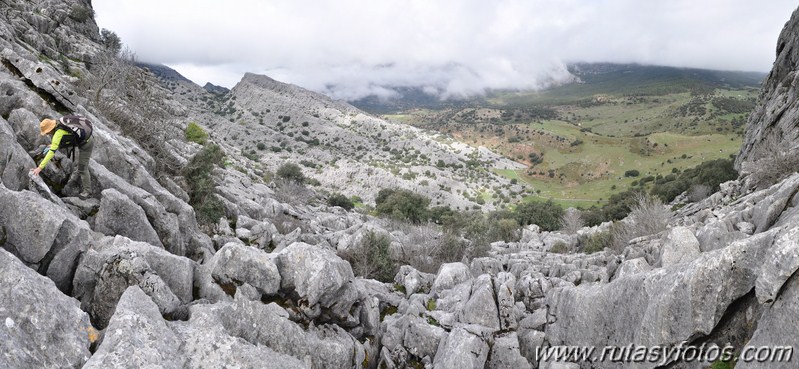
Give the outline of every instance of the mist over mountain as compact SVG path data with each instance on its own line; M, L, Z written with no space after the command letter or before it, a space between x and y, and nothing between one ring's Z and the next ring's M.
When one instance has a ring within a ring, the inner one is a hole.
M737 89L742 88L759 88L767 74L759 72L749 72L727 71L634 64L594 63L575 63L567 66L570 78L562 78L531 92L554 96L563 95L582 95L587 97L596 94L631 95L641 95L662 94L719 88ZM463 96L442 96L437 90L421 87L400 87L382 86L381 88L392 93L380 96L374 95L350 101L354 106L374 114L382 114L407 110L415 108L440 109L456 107L483 106L490 105L487 98L501 93L524 92L524 90L487 90L475 95Z

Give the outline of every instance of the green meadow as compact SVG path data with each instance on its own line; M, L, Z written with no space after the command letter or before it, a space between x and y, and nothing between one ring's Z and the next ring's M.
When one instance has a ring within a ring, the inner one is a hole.
M640 78L631 79L624 73L585 84L573 84L541 92L496 92L457 107L419 108L382 115L387 119L443 132L462 142L476 147L483 146L527 166L521 170L494 170L497 174L526 183L534 190L524 201L552 200L562 205L585 208L602 204L613 194L626 190L637 181L649 176L663 176L697 166L701 162L734 156L740 149L746 118L756 102L758 88L748 75L740 75L742 81L735 86L721 86L705 81L712 79L710 74L703 75L704 81L698 81L669 70L642 70ZM658 72L663 78L647 78Z

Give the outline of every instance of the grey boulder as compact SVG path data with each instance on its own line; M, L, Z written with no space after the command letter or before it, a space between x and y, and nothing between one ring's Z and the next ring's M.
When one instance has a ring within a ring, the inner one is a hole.
M157 246L164 247L156 232L151 225L143 209L135 203L127 196L112 188L102 191L100 205L99 209L94 220L95 230L108 236L121 235L129 238L132 240L144 242Z
M0 353L0 368L80 368L90 357L90 334L95 334L87 314L81 310L77 301L61 293L51 280L36 273L5 250L0 250Z
M184 367L185 358L179 352L181 342L171 329L169 329L161 316L157 305L138 286L131 286L124 292L117 305L116 310L109 323L105 335L99 348L82 369L104 369L109 368L141 369L150 368L179 369Z

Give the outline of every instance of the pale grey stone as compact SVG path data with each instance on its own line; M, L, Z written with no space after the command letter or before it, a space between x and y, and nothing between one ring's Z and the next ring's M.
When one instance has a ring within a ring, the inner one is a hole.
M103 238L93 243L80 260L74 279L74 296L81 301L82 308L87 311L98 328L104 328L112 316L118 300L129 286L138 285L156 304L162 314L170 314L175 312L179 306L191 300L194 268L190 260L170 254L164 250L148 244L134 241L121 236Z
M799 337L796 333L796 328L799 323L799 277L793 276L785 285L785 289L775 298L773 303L767 307L758 321L756 329L751 339L747 342L746 347L759 348L771 348L775 357L782 357L783 360L771 360L745 362L740 356L735 368L743 369L756 368L782 369L795 368L798 360L796 350L799 345ZM790 356L791 360L784 360Z
M592 345L598 342L621 346L631 343L642 345L673 345L690 338L710 334L727 309L732 303L752 290L766 249L770 247L776 235L777 230L759 234L747 239L739 241L725 248L705 253L692 263L685 263L628 276L603 285L588 285L575 288L556 288L546 295L553 321L546 328L548 342L554 345ZM685 316L693 317L689 319L674 318Z
M38 274L5 250L0 249L0 323L0 368L81 368L90 357L90 333L94 332L87 314L80 309L77 301L61 293L51 280Z
M760 303L768 303L773 301L776 297L786 281L799 269L799 227L788 230L781 234L774 244L766 253L764 262L755 284L755 292Z
M499 272L493 281L494 283L494 289L496 293L496 297L500 327L501 330L508 330L515 329L517 325L517 318L515 310L515 288L516 282L515 278L511 273L503 272Z
M666 267L676 264L690 262L696 259L701 254L699 242L691 230L685 227L673 227L670 231L662 247L661 252L660 259L662 266Z
M613 279L618 279L623 277L645 272L650 270L653 268L647 263L646 258L640 257L635 259L627 260L623 261L620 267L617 269Z
M519 341L516 332L510 332L495 336L489 357L490 358L486 364L486 368L491 369L501 369L510 368L531 369L532 367L528 361L521 355Z
M148 220L144 210L125 195L112 188L102 191L100 205L94 221L94 229L99 232L109 236L121 235L136 241L145 242L156 246L163 247L160 239Z
M432 290L437 293L451 288L454 286L469 280L472 278L469 267L462 263L446 263L441 265L432 286Z
M280 274L270 255L261 250L251 247L233 243L228 243L214 255L214 260L211 274L217 284L226 285L238 285L246 283L258 289L261 294L273 295L279 290L281 282Z
M436 351L438 349L440 341L446 337L447 333L443 328L429 324L422 318L414 316L408 316L407 325L404 331L403 345L408 352L420 358L427 356L431 358L435 357Z
M276 255L275 262L281 277L281 289L295 294L312 306L320 302L329 306L337 301L339 290L353 280L354 276L350 265L331 250L298 242L292 244Z
M83 369L128 368L132 369L141 368L173 368L178 369L184 367L185 358L179 351L181 343L178 338L166 324L159 312L158 308L146 294L137 286L131 286L122 295L111 318L100 347L86 364Z
M469 298L458 313L458 321L467 324L478 324L496 330L500 329L499 313L496 301L494 288L491 276L487 274L483 274L474 280Z
M465 369L469 368L474 369L483 369L489 354L489 346L481 337L469 332L463 328L454 328L446 338L442 339L433 362L436 369Z
M11 190L17 191L29 188L27 173L36 166L36 165L27 153L27 151L17 143L16 137L8 122L0 116L0 184Z

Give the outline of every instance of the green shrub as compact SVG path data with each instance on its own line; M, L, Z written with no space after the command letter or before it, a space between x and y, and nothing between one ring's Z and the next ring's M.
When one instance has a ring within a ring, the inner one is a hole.
M553 231L559 229L561 225L561 219L564 214L564 209L559 205L555 203L551 199L545 202L531 202L519 204L515 210L515 216L519 224L523 226L534 224L538 225L542 230L549 231Z
M629 170L625 171L624 176L627 177L638 177L640 174L641 173L637 170L636 170L632 169L634 170Z
M613 237L612 232L606 231L595 233L587 237L583 241L583 253L589 254L601 251L605 249L605 247L612 247L613 243Z
M290 181L296 182L301 184L305 182L306 178L303 173L301 168L297 164L291 163L285 163L279 167L276 173L277 177Z
M225 215L223 203L214 194L215 183L211 175L214 166L223 164L224 154L219 146L212 144L205 146L205 147L191 158L189 162L182 172L189 186L189 203L194 209L196 213L198 223L207 226L214 224L220 218Z
M94 17L94 12L92 9L79 5L74 5L70 10L69 17L77 22L82 23Z
M679 173L672 173L661 179L656 181L649 194L659 197L665 204L673 201L677 196L695 186L703 186L708 188L711 193L719 190L720 183L735 179L738 175L734 168L734 162L730 159L718 159L704 162L693 168L687 169Z
M568 253L568 247L565 242L560 241L556 243L551 247L550 252L554 253L565 254L563 253Z
M375 279L382 282L392 282L396 272L396 266L391 258L390 247L391 241L387 235L370 231L364 235L360 243L352 246L344 253L343 257L350 262L354 273L358 276Z
M710 369L734 369L735 365L735 361L730 361L718 360L711 364Z
M414 224L418 224L429 219L428 207L430 200L423 196L414 193L408 190L381 189L378 193L375 201L377 214L384 215L397 219L406 220Z
M205 130L197 124L193 122L190 122L187 127L185 131L185 139L188 141L194 142L201 145L205 145L207 142L209 136Z
M354 208L354 204L352 200L343 195L339 193L333 193L328 197L327 201L328 205L333 206L338 206L343 208L348 211Z

